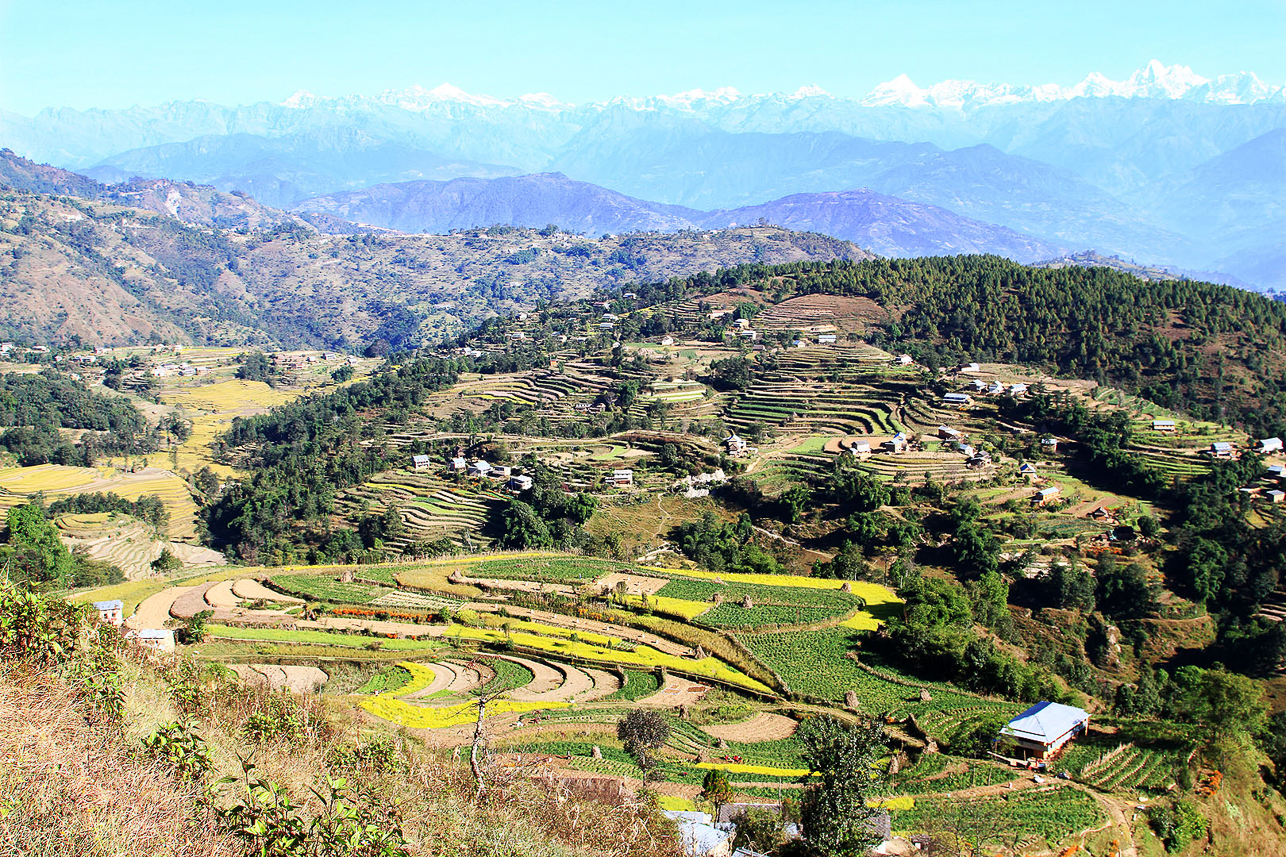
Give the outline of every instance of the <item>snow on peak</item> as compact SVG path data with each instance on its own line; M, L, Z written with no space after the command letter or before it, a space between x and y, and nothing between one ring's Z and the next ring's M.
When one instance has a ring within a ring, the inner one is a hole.
M831 97L830 93L815 84L800 86L796 91L789 96L790 99L795 100L817 97Z
M733 103L741 98L741 94L736 88L724 86L712 91L708 91L698 88L675 94L657 96L657 101L670 107L685 108L690 108L700 104L718 103L723 104Z
M870 106L891 106L920 107L929 106L928 91L918 88L906 73L902 73L892 80L878 85L863 99L862 104Z
M315 105L323 100L308 90L300 89L281 102L281 106L289 108L307 108Z
M1252 74L1242 73L1222 76L1213 81L1196 74L1190 67L1176 64L1168 66L1154 59L1122 81L1113 80L1098 72L1093 72L1071 88L1050 84L1034 86L1013 86L1005 84L985 84L964 80L945 80L926 89L918 88L905 73L877 86L861 101L865 106L935 107L958 109L1004 103L1060 101L1076 98L1122 98L1187 99L1233 104L1246 104L1269 98L1283 98L1286 88L1275 88L1265 85Z
M558 101L551 93L542 92L530 93L520 96L518 100L524 105L535 108L551 110L559 110L570 109L573 105Z

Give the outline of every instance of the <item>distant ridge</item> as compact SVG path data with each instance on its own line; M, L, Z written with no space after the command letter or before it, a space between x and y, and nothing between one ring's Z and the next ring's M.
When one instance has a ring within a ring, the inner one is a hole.
M817 232L852 242L885 256L948 255L989 252L1026 262L1044 259L1067 252L1063 247L1006 228L963 217L933 205L915 203L863 189L839 192L793 195L761 205L710 212L645 201L555 173L497 179L457 179L447 182L416 182L385 185L308 200L295 207L296 212L319 212L367 225L407 232L447 233L453 230L497 224L537 228L550 223L563 229L598 235L637 231L675 231L685 229L719 229L767 223L798 231Z

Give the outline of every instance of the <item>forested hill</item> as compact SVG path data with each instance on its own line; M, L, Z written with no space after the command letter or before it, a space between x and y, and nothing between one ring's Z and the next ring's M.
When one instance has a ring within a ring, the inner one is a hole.
M869 297L890 311L872 338L911 353L930 367L966 360L1035 364L1068 376L1088 378L1125 386L1164 406L1183 409L1202 417L1226 418L1243 423L1252 434L1277 434L1286 429L1286 304L1230 287L1188 280L1149 282L1109 268L1031 268L991 255L745 267L668 284L655 293L654 301L682 294L711 294L735 285L760 285L773 301L809 294Z

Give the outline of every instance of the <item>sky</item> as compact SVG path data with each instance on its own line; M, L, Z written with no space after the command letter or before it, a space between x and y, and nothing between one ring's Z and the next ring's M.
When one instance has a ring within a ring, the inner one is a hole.
M225 0L197 4L173 0L0 0L0 107L29 116L45 107L116 108L199 98L225 104L280 101L301 88L322 95L365 94L449 82L467 91L505 98L542 91L572 103L732 86L745 93L786 91L813 84L837 95L861 97L877 84L905 73L922 87L950 77L1017 84L1073 84L1094 70L1120 80L1152 59L1188 65L1205 77L1250 70L1270 84L1286 83L1286 0L1169 0L1049 0L814 0L804 3L781 0L666 0L520 3L501 0L468 3L301 0Z

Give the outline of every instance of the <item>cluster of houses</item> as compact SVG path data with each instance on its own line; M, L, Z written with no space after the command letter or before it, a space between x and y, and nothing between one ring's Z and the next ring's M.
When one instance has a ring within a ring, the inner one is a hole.
M173 653L175 649L174 631L170 629L129 629L124 635L125 640L131 640L146 648L163 653ZM117 627L122 627L124 623L122 600L110 600L93 603L92 607L101 622Z
M966 466L973 468L981 467L992 463L992 456L988 451L976 448L965 441L965 434L961 431L941 424L937 430L937 436L944 441L944 447L964 455L966 459Z
M482 458L469 462L462 456L453 456L447 463L448 473L463 474L471 478L485 478L505 481L505 487L512 492L519 493L532 489L533 484L532 476L513 474L512 468L506 465L494 465ZM427 455L413 455L412 460L415 471L430 470L433 466L432 458Z
M1271 504L1286 504L1286 465L1276 464L1268 467L1265 476L1266 485L1258 485L1240 489L1240 492L1253 498L1260 498ZM1267 441L1260 441L1261 446L1276 439L1279 445L1281 441L1274 438ZM1279 451L1281 447L1272 447Z
M172 363L164 363L155 365L150 368L149 373L152 377L160 378L167 377L191 377L209 374L211 371L209 367L192 365L186 361L178 364Z
M981 379L976 378L971 381L970 386L975 393L996 396L1007 394L1016 397L1026 394L1030 386L1022 382L1007 385L998 381L989 383Z

